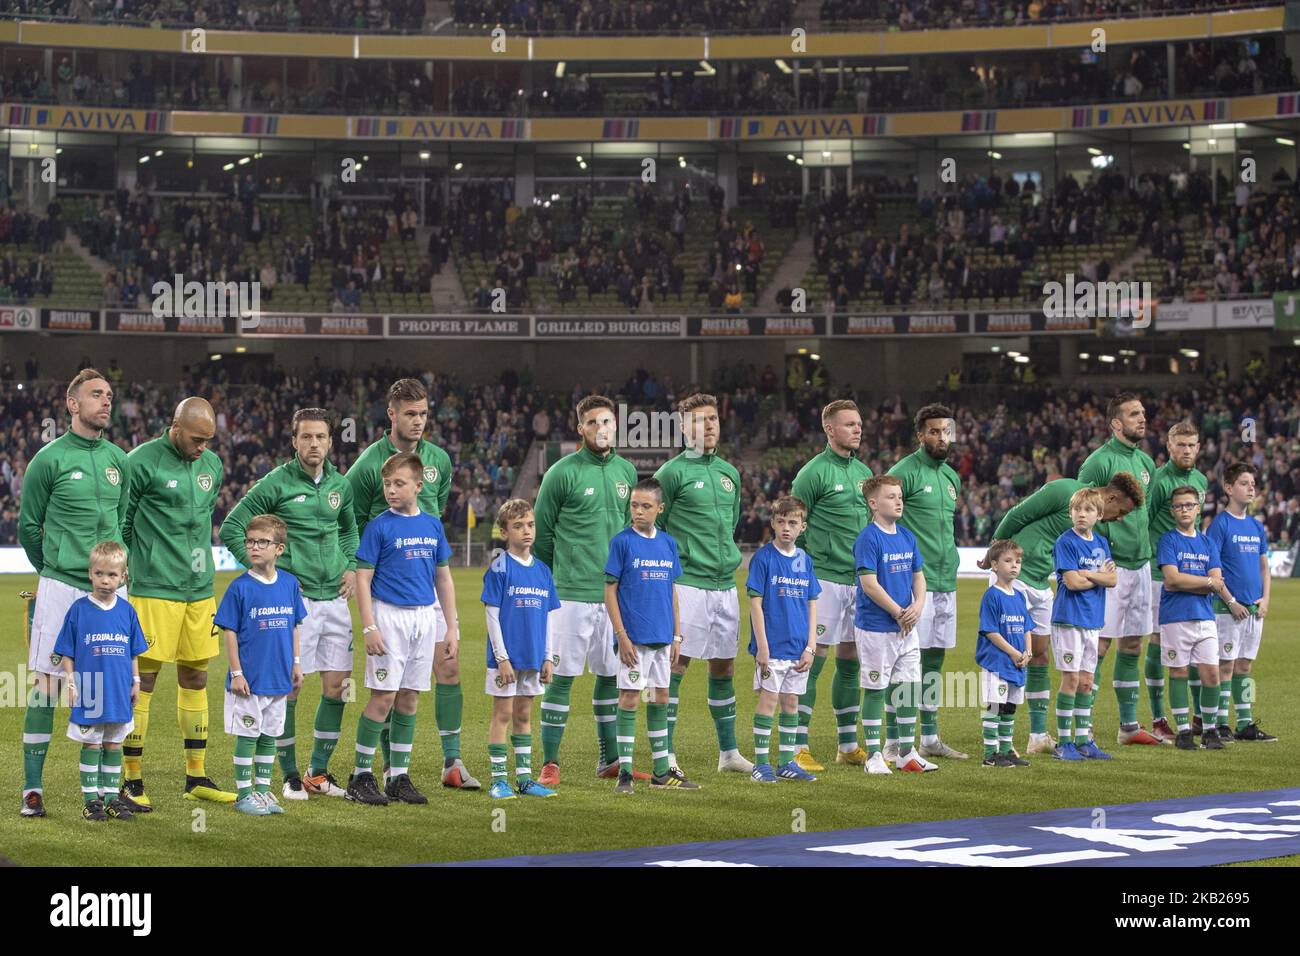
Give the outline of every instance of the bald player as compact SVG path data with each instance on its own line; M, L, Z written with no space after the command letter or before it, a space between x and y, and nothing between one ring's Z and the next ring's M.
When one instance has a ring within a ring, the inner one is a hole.
M134 708L134 727L123 743L124 778L121 793L132 809L148 812L153 808L144 786L142 760L152 697L162 665L175 663L177 678L177 716L186 757L185 799L233 803L237 795L221 789L208 777L205 767L208 726L207 666L220 647L212 626L215 613L212 549L213 511L224 473L221 459L208 447L216 435L216 418L210 403L201 397L188 397L177 406L169 431L135 448L128 457L128 493L122 535L129 552L128 591L146 637L147 651L139 658L140 692Z

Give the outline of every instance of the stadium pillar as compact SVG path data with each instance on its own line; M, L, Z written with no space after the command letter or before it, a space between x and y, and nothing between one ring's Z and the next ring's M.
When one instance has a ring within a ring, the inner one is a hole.
M137 174L138 166L136 152L134 145L125 144L118 147L116 159L117 179L119 186L128 190L134 190L137 182Z
M718 185L724 190L726 208L730 208L738 203L737 166L737 156L734 150L718 152L717 169Z
M1240 381L1245 369L1245 359L1243 343L1243 337L1239 335L1224 336L1223 347L1227 363L1229 379L1233 381Z
M1176 88L1176 79L1177 75L1176 64L1175 45L1171 42L1166 44L1167 68L1167 77L1168 87L1167 96L1171 98L1177 95Z
M1078 353L1079 343L1077 338L1073 336L1060 336L1058 340L1059 370L1060 377L1064 380L1069 381L1077 377L1079 370L1079 364Z
M530 147L517 147L515 157L514 198L515 203L521 210L526 210L532 207L532 202L536 192L535 185L535 157Z
M229 106L235 112L243 109L243 68L242 57L236 55L232 60L231 80Z
M917 149L915 174L917 179L918 196L923 196L927 193L937 191L938 162L937 149Z

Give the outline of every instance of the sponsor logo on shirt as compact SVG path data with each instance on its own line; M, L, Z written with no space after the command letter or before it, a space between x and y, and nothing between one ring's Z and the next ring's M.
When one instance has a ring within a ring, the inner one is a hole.
M165 487L168 489L173 489L178 487L178 481L174 479L166 481Z
M584 496L590 496L594 495L594 491L595 491L594 487L588 487L583 492Z
M83 477L83 472L79 471L74 471L69 475L70 480L81 480Z
M296 496L293 500L297 503L305 503L307 495L303 494Z

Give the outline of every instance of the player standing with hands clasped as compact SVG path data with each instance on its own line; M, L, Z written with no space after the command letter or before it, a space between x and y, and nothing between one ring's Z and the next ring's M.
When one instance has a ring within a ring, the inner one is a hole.
M740 476L738 470L718 454L720 424L716 397L697 392L678 403L686 449L659 468L654 478L662 484L663 509L657 524L683 545L682 584L677 588L681 604L681 630L684 640L673 665L669 701L669 744L671 773L683 776L673 748L673 731L677 717L678 690L691 659L705 659L708 667L707 698L720 750L717 770L751 773L754 765L740 754L736 738L734 668L739 636L739 604L735 576L742 559L734 538L740 515Z
M42 772L51 737L61 674L61 656L53 649L70 606L92 589L89 577L89 552L96 543L110 540L122 543L121 528L127 505L127 454L103 435L111 419L113 391L103 375L92 369L83 369L69 384L65 399L71 427L34 454L25 475L20 503L19 539L30 562L40 575L31 627L28 667L34 677L23 718L23 787L21 816L44 817ZM124 601L127 596L124 586L116 592Z
M754 689L760 693L754 718L755 767L751 777L758 782L771 783L781 779L812 781L817 779L795 761L799 697L804 693L816 648L816 603L821 591L810 557L794 543L806 527L806 507L798 498L787 496L776 501L771 518L774 537L751 558L746 586L750 602L751 639L749 649L755 660ZM775 773L769 758L772 720L779 701L780 708L779 725L779 764Z
M299 654L300 624L308 615L297 577L276 567L276 561L286 548L287 524L274 515L258 515L247 523L244 543L249 559L249 570L235 579L227 589L215 618L215 626L224 630L229 668L226 681L225 714L226 732L235 736L234 759L237 788L236 811L261 816L284 813L270 788L278 738L283 734L289 694L302 687L303 675Z
M1016 706L1024 701L1026 673L1032 654L1026 647L1026 630L1032 623L1025 595L1012 586L1019 575L1023 553L1021 547L1009 538L993 542L981 564L993 570L994 579L981 600L976 657L980 670L980 702L984 710L981 721L984 749L982 766L1002 768L1028 766L1030 762L1016 755L1013 745Z
M858 537L854 550L860 588L855 619L855 638L861 666L861 683L864 690L864 724L870 756L863 769L870 774L890 774L887 763L880 751L878 715L885 696L896 711L899 736L897 769L907 772L928 772L940 769L920 756L915 747L916 715L920 684L919 636L916 629L926 598L926 583L923 573L924 561L912 533L897 523L905 507L900 479L885 474L867 481L863 493L874 517Z
M680 774L669 773L667 710L671 667L677 659L682 642L676 581L682 574L676 541L654 523L664 507L662 490L657 479L645 479L632 490L630 506L631 525L612 539L605 567L605 602L612 624L619 664L618 675L619 700L617 739L620 767L616 793L627 795L633 792L632 766L638 701L642 691L649 689L653 698L647 706L647 724L653 759L650 787L695 790L701 789Z

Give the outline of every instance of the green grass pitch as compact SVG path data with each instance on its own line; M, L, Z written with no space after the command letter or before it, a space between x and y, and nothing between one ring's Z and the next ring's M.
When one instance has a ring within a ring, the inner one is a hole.
M48 818L20 819L22 707L14 686L23 648L19 591L36 585L31 576L5 576L0 594L0 775L8 803L0 814L0 853L23 865L325 865L398 864L609 849L790 833L797 816L810 831L1175 798L1205 793L1275 789L1294 783L1295 749L1300 738L1300 699L1292 695L1300 674L1300 580L1275 581L1261 659L1256 666L1262 723L1282 739L1271 745L1238 745L1220 753L1187 754L1170 748L1115 748L1116 704L1108 675L1096 707L1099 738L1117 757L1112 762L1065 765L1039 755L1030 768L1008 772L981 769L978 760L945 763L938 774L868 777L858 768L833 764L836 743L830 705L831 664L822 672L812 732L812 751L828 768L816 783L759 785L737 774L716 774L716 739L705 701L705 666L695 662L682 687L676 750L685 771L704 786L699 793L656 792L643 785L631 799L615 798L612 782L595 779L596 745L589 705L590 675L576 681L562 756L563 779L557 799L495 803L482 793L444 791L438 784L441 761L431 695L423 699L411 777L431 797L429 806L363 807L338 798L289 803L282 818L248 818L223 805L182 800L184 764L175 714L175 670L164 667L153 699L144 774L156 811L131 823L90 824L81 820L76 746L66 738L67 710L58 711L44 781ZM455 570L462 619L463 757L479 779L489 779L486 745L489 705L483 690L486 633L479 595L481 569ZM209 772L222 785L233 786L231 739L221 731L224 658L217 658L211 669ZM947 669L972 670L976 617L983 581L960 582L958 649L948 655ZM950 743L975 755L980 745L977 705L940 711L940 730ZM752 754L752 663L743 646L737 669L737 734L743 753ZM319 681L308 677L296 717L300 764L309 754ZM349 705L332 768L346 779L360 704ZM642 715L638 733L638 767L649 765ZM534 769L541 765L540 723L534 705ZM1016 739L1022 750L1029 727L1023 707L1017 716ZM356 673L361 674L363 649L358 640ZM233 575L222 574L218 597ZM1145 697L1138 712L1149 722Z

